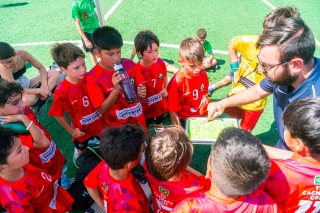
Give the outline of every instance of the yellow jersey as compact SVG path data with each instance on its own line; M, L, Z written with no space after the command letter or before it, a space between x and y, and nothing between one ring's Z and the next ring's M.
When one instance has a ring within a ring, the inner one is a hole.
M241 92L245 90L251 86L258 83L266 77L262 72L258 72L259 64L257 57L260 51L260 50L256 48L256 43L260 37L258 35L254 36L250 36L244 35L246 36L239 36L235 38L232 44L232 49L233 49L241 53L242 57L240 66L238 71L235 77L235 82L230 89L229 96L232 96ZM267 97L264 98L253 103L247 104L239 107L245 110L257 111L264 109L267 102Z

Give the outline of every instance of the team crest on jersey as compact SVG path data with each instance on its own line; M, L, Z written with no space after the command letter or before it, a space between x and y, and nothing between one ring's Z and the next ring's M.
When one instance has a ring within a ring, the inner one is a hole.
M201 89L201 93L204 89L204 83L202 83L200 89Z
M316 185L320 185L320 176L315 176L314 181L315 186Z
M129 79L132 86L134 87L135 85L134 77L130 77Z
M163 74L161 73L159 73L158 78L160 80L164 79L163 78Z
M167 196L169 195L169 191L160 186L159 189L159 191L163 194Z

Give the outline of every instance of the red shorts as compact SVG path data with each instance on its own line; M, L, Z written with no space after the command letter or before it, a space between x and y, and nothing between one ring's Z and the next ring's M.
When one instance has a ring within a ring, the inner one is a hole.
M242 109L238 107L227 107L224 112L229 115L230 119L231 118L241 119L241 122L240 127L245 130L250 131L252 131L254 128L261 114L263 113L264 109L256 111L251 111Z

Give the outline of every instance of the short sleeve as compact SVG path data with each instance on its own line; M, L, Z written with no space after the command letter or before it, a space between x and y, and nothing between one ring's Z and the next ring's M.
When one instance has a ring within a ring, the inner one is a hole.
M205 41L207 42L206 49L209 55L210 54L213 52L212 47L209 41Z
M262 89L267 92L273 93L275 85L272 84L268 79L269 78L264 78L259 84L261 88Z
M60 91L56 90L56 93L55 91L54 96L53 103L48 113L49 116L56 116L61 117L59 116L64 116L64 108L65 104L63 100L63 97L61 97Z
M242 37L238 36L239 37L235 37L235 39L233 41L231 48L237 51L241 52L242 50L242 46L243 42L242 41Z
M144 77L143 76L139 70L136 70L135 73L135 78L136 86L140 84L141 84L145 85L144 81Z
M100 107L102 103L105 99L105 96L102 88L97 82L98 80L94 77L90 75L87 75L86 80L86 84L88 91L89 96L92 103L94 107L95 108L96 108Z
M180 101L179 92L178 84L176 74L171 80L169 84L168 85L167 89L168 93L168 100L169 112L179 112L181 109L181 105Z
M103 164L102 163L104 162L102 162L96 166L87 176L84 180L84 182L83 182L86 187L94 189L94 188L98 187L98 173L100 168Z
M72 8L72 18L75 18L80 19L80 13L78 5L76 5L76 1L73 1L71 8Z

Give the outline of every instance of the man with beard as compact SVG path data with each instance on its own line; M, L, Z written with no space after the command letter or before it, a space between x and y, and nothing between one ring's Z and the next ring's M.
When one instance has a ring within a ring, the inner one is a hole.
M301 19L293 18L288 18L281 21L273 27L266 28L260 36L256 46L261 49L258 58L260 65L259 70L265 74L266 78L256 85L238 94L223 100L208 105L208 120L221 114L228 107L239 106L254 102L263 98L273 93L274 116L278 132L280 138L277 145L278 148L290 150L284 141L284 128L281 121L283 112L287 106L295 100L307 97L315 97L320 94L320 59L314 57L315 47L315 40L312 31Z

